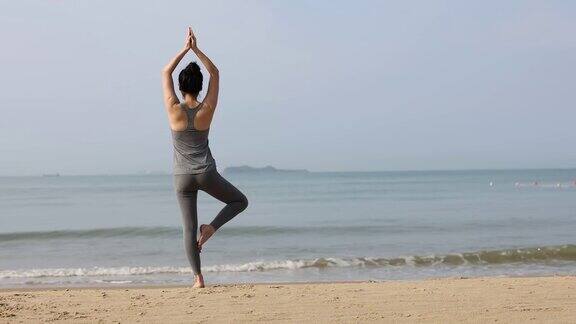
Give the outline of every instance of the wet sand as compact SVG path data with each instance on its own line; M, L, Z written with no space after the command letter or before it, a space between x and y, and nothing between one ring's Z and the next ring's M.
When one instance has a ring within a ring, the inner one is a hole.
M74 323L113 322L214 323L250 322L313 323L389 322L400 323L573 323L576 319L576 277L563 276L559 277L488 278L453 278L410 281L262 284L212 285L202 289L183 287L120 287L116 288L22 289L0 290L0 323L9 323L58 321Z

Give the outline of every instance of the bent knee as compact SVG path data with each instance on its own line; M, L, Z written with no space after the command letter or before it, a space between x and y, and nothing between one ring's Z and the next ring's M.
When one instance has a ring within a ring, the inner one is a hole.
M240 205L242 210L244 210L248 207L249 203L247 197L244 195L242 195L241 199L239 201Z

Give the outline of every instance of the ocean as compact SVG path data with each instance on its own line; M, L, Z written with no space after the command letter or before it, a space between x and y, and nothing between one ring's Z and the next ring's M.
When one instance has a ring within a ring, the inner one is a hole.
M225 176L245 193L250 202L248 209L221 228L203 248L201 255L202 269L207 283L256 282L288 282L415 279L437 277L510 276L576 274L576 169L558 170L413 171L397 172L240 173ZM0 177L0 287L31 287L35 286L191 284L193 276L184 252L180 216L171 175L109 175L105 176ZM199 222L208 224L224 204L201 192L198 202Z

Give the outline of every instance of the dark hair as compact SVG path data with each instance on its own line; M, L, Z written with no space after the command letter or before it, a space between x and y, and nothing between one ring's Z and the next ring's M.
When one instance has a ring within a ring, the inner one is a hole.
M183 92L191 95L197 97L200 91L202 90L203 78L199 65L195 62L191 62L180 72L178 80L179 80L179 89Z

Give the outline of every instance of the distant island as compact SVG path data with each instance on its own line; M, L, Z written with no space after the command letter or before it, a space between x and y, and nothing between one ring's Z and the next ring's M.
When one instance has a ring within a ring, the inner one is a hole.
M224 168L224 173L229 174L239 174L248 173L252 174L256 173L260 174L281 173L309 173L309 171L304 169L279 169L269 166L259 168L247 166L235 166L231 167Z
M60 175L60 173L52 173L48 174L42 174L42 177L59 177Z

